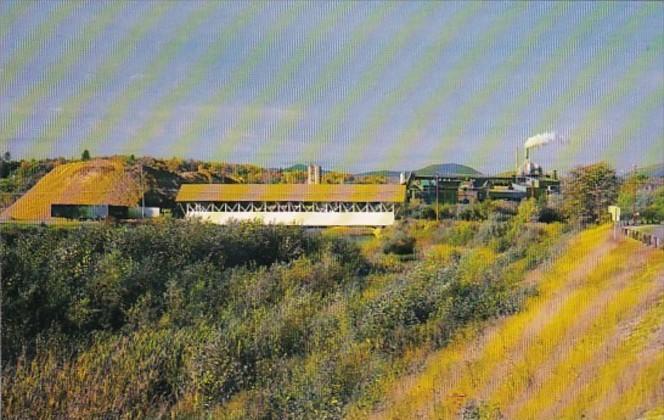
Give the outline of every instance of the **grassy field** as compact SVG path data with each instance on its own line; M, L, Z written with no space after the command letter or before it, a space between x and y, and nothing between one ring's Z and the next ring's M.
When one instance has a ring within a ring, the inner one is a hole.
M565 252L549 269L536 273L533 280L540 286L538 295L530 299L522 312L502 320L480 332L470 331L448 347L430 356L421 371L395 382L374 418L413 418L418 417L453 418L463 411L485 418L539 419L544 418L631 418L647 413L656 416L664 401L664 355L662 351L664 339L664 254L631 240L612 241L608 227L601 227L579 234Z
M123 165L120 161L110 160L94 160L82 162L76 162L59 165L46 175L31 189L3 212L0 216L0 220L35 221L50 220L50 207L51 203L70 204L109 204L134 206L140 198L140 190L137 184L125 173Z

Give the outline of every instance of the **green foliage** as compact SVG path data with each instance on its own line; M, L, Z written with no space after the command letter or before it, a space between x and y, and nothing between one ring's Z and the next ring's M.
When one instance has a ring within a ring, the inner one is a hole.
M462 209L458 211L457 216L460 220L471 221L479 221L486 220L492 212L492 207L493 205L491 201L488 200L483 202L467 205L462 207Z
M647 176L641 173L634 174L633 173L626 178L620 187L617 204L621 209L624 217L632 217L633 210L637 205L639 192L641 191L646 184L648 180ZM637 208L636 211L639 212L643 208Z
M86 161L90 160L91 158L91 156L89 150L85 149L82 153L81 158L81 160Z
M433 235L436 241L458 246L464 246L472 241L479 229L481 223L468 221L453 222L449 221L442 224L440 228Z
M463 420L500 420L505 418L498 407L495 407L483 401L480 402L473 400L463 406L460 418Z
M637 215L644 223L658 223L664 220L664 187L653 188L654 181L643 174L639 173L628 177L621 186L617 202L618 205L621 209L621 218L626 219L637 219Z
M664 187L658 187L653 193L646 208L643 211L642 215L647 221L657 223L661 223L664 219Z
M600 223L606 221L610 218L607 210L609 205L614 205L618 197L618 180L614 171L606 162L574 168L564 180L562 187L565 214L572 222L583 224Z
M391 253L399 255L405 255L412 254L414 251L416 239L411 236L400 230L395 232L387 238L383 246L383 252L387 254Z
M452 219L456 217L456 204L442 203L437 207L435 204L431 205L420 205L415 207L410 211L409 216L413 218L419 219L432 220L436 220L436 213L438 210L438 217L440 220L447 219Z
M544 223L549 223L564 222L564 215L557 209L550 207L544 207L541 208L539 212L538 221Z
M400 358L411 348L443 346L463 325L517 311L529 292L518 286L526 265L543 261L558 231L530 223L524 214L517 223L493 217L483 222L407 223L388 230L361 252L357 243L336 235L325 236L290 227L241 224L222 226L177 221L133 226L89 225L66 229L46 227L3 227L0 251L2 260L3 346L3 417L95 417L342 418L350 404L375 401L375 384L387 376L399 374ZM412 254L416 240L419 252L408 260L382 251L406 241ZM495 242L515 225L512 247L502 248ZM397 258L395 264L387 264L382 258Z

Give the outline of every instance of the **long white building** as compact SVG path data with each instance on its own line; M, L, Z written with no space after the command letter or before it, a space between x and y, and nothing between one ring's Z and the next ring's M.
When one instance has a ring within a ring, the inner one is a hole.
M187 218L197 218L219 224L225 224L233 220L259 220L265 223L275 223L308 226L384 226L394 224L397 213L405 201L406 193L406 185L381 184L184 184L179 190L176 200L183 210Z

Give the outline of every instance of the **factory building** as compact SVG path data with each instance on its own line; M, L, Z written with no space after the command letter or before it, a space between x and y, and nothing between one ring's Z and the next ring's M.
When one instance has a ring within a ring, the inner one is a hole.
M408 195L409 201L417 200L427 204L434 203L437 199L440 203L457 204L473 204L488 199L514 201L520 201L526 198L556 195L560 194L560 181L557 176L539 175L489 176L482 175L436 176L427 175L423 176L413 172L407 181Z
M277 223L291 225L314 226L386 226L394 223L404 203L406 196L406 186L391 184L374 185L362 184L325 184L312 183L308 184L192 184L182 185L176 197L176 201L187 218L197 218L219 224L226 224L232 221L259 220L265 223ZM319 171L311 174L314 179L321 177Z
M556 169L550 174L545 173L543 168L532 160L533 150L539 148L556 141L559 137L554 133L544 133L528 138L524 145L525 153L525 160L521 163L517 149L515 170L512 174L500 176L490 176L478 174L470 175L424 175L414 172L407 176L403 173L400 177L400 183L407 185L408 190L407 195L409 201L418 201L428 204L437 202L452 204L472 204L489 199L496 200L519 201L528 198L537 198L556 199L560 194L560 182Z

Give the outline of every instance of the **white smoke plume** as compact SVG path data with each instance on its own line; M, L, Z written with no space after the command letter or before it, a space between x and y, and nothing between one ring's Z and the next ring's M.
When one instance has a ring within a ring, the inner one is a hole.
M546 132L544 133L538 134L527 139L524 145L525 149L529 149L542 146L555 141L559 139L559 136L554 132Z

